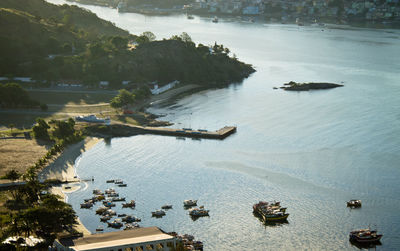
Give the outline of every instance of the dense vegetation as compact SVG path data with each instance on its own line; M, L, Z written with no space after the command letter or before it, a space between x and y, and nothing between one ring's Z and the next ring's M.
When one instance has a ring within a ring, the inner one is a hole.
M41 248L45 248L54 241L57 234L66 231L72 231L72 227L77 223L76 218L76 214L70 205L62 201L55 195L47 193L50 184L46 183L40 183L37 177L37 171L34 167L30 167L24 175L12 170L1 178L14 181L21 178L27 183L11 191L11 198L5 202L5 206L8 210L5 214L3 211L0 215L0 220L1 234L0 239L4 239L8 236L29 236L33 234L44 239L45 243L41 244ZM0 250L13 250L14 246L0 245ZM38 250L40 247L36 247Z
M19 84L13 83L9 83L5 84L0 84L0 107L7 108L21 108L19 107L28 108L33 108L42 107L40 108L45 109L48 107L44 104L41 105L38 101L30 99L28 92L22 88Z
M54 81L65 79L82 81L86 84L96 85L101 81L109 81L111 88L120 88L121 81L126 80L136 83L142 83L156 81L163 83L175 80L201 84L217 84L240 81L254 71L252 67L237 60L236 56L230 57L230 51L221 45L207 46L194 44L186 33L167 40L155 41L155 35L148 31L140 36L134 36L98 18L94 14L80 8L66 5L58 6L39 0L24 1L20 0L2 0L0 4L0 21L3 31L0 38L0 76L28 76L40 80Z

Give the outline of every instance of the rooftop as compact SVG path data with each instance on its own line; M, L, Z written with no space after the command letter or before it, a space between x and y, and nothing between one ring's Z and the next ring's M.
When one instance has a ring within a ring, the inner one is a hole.
M162 240L173 240L174 237L165 233L157 227L147 227L145 228L140 228L129 230L113 232L97 234L91 235L86 237L82 237L75 239L67 238L69 239L59 239L60 243L65 247L70 247L76 250L94 250L100 248L114 247L118 246L134 244L157 241Z

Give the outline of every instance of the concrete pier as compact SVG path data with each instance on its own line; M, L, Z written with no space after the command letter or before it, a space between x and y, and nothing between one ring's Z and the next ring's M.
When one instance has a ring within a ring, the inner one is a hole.
M194 130L190 128L177 129L171 128L149 127L142 127L143 133L145 134L149 134L164 135L180 137L200 138L211 139L223 139L236 132L237 128L234 126L226 126L216 131L198 130Z

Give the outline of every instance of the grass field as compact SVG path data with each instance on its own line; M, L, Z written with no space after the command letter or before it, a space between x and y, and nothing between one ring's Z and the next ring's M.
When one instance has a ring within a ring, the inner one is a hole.
M2 139L0 142L0 176L2 176L8 171L12 170L16 170L21 173L25 173L26 169L31 166L39 159L43 157L47 152L48 145L40 143L34 139L30 140L24 139Z
M117 92L103 91L83 91L79 92L75 91L58 91L36 90L28 90L29 95L32 99L40 101L41 103L50 104L66 105L70 104L71 105L94 104L109 103L112 98L117 95Z

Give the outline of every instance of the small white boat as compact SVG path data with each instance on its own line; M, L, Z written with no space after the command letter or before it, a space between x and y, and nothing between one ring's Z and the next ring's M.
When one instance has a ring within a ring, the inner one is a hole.
M123 222L122 224L121 219L115 219L114 221L110 222L108 222L108 226L114 228L121 228L123 226Z
M125 201L125 197L113 197L112 200L113 202L124 201Z
M189 199L191 200L184 200L184 201L183 203L185 207L187 207L196 206L197 204L197 200L193 200Z
M109 188L105 190L105 194L110 194L115 193L115 189L113 188Z
M124 231L125 230L129 230L131 229L140 228L139 224L137 223L128 223L126 224L125 225Z
M212 20L212 22L217 23L218 23L218 19L216 15Z
M93 203L91 202L86 202L81 204L80 203L81 208L87 208L88 209L92 207L93 205Z
M361 207L362 205L361 200L351 200L347 202L347 207L358 208L356 207Z
M113 182L116 184L123 184L123 180L122 179L118 179Z

